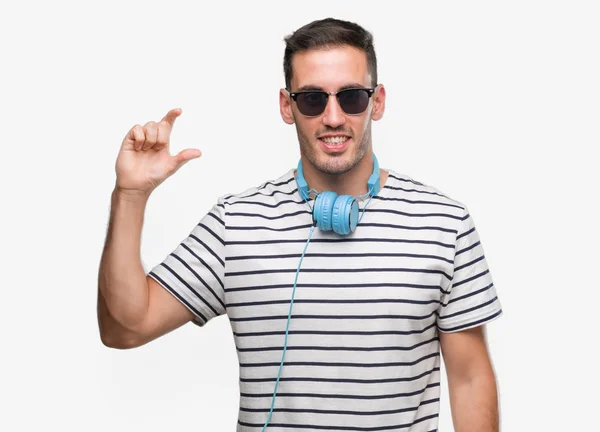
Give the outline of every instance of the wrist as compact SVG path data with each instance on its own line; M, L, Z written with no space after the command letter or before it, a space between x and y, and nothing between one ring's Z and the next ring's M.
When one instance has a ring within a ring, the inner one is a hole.
M113 199L135 203L141 203L145 204L148 200L151 193L151 191L144 191L129 189L125 189L115 186L112 195Z

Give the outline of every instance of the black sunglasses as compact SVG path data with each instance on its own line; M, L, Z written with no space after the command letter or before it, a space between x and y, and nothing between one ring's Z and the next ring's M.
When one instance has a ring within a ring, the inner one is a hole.
M286 89L290 96L296 103L300 113L306 116L313 117L318 116L324 112L330 95L335 96L342 110L349 115L354 115L362 113L367 109L370 97L374 94L376 87L370 88L352 88L346 89L336 92L329 92L314 90L295 92L291 92Z

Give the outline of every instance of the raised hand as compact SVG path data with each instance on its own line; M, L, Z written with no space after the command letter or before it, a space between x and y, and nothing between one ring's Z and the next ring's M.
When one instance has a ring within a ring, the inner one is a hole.
M123 140L116 163L116 173L117 177L116 188L123 192L148 195L165 180L190 160L200 157L202 153L199 149L185 149L172 157L169 151L170 135L176 118L181 114L182 110L177 108L169 111L160 122L149 121L143 127L138 124L132 127Z

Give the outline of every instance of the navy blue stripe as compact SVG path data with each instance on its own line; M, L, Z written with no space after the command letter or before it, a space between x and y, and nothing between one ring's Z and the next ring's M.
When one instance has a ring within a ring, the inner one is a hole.
M355 258L359 257L363 258L370 257L402 257L419 258L434 259L444 261L450 264L453 264L453 260L439 256L433 255L402 253L305 253L304 258L312 257L337 258ZM296 258L301 258L301 253L296 254L261 255L226 256L226 261L260 259L273 259Z
M320 268L316 269L310 268L302 269L302 273L352 273L375 272L400 272L417 273L438 274L443 275L446 279L451 280L452 278L442 270L434 269L397 268ZM243 276L263 274L297 273L297 268L293 268L291 269L269 269L245 271L233 272L229 272L225 273L225 277Z
M411 226L391 224L375 223L361 223L360 227L376 227L400 229L411 230L429 230L446 232L456 234L457 231L453 229L448 229L440 227L430 226ZM312 222L307 224L295 225L281 228L277 228L265 226L228 226L227 230L261 230L278 231L282 232L309 228L312 226Z
M330 315L312 314L292 315L292 319L296 320L301 319L313 319L348 320L352 319L361 320L390 319L424 320L438 314L434 311L429 314L420 316L408 315L385 314L379 315ZM288 315L271 315L267 316L245 317L229 317L230 321L235 322L266 321L284 319L288 320Z
M439 231L456 234L458 230L446 228L433 226L412 226L392 224L374 223L361 223L360 226L363 227L382 227L403 229L412 230L430 230Z
M440 398L431 399L422 401L419 406L402 408L391 410L369 411L332 410L311 409L293 408L274 408L273 412L283 412L304 413L325 414L348 415L378 415L397 414L405 412L416 411L420 406L439 402ZM257 413L262 412L269 412L271 408L249 408L240 406L240 411Z
M462 269L470 266L484 259L484 255L481 255L481 256L467 263L457 267L454 270L454 274L455 276L456 272Z
M378 384L391 383L415 381L433 373L433 372L440 371L440 367L435 367L428 371L412 377L401 377L378 379L353 379L331 378L303 377L280 377L279 380L281 382L285 381L290 382L303 382L336 383L346 383L369 384ZM272 382L276 381L277 377L253 378L248 378L240 377L240 382Z
M468 327L473 326L479 325L488 321L496 317L502 313L502 309L498 310L498 311L491 315L475 321L469 322L468 323L453 327L449 328L446 328L438 326L439 330L449 332L460 330Z
M469 278L462 280L458 282L454 282L451 289L455 289L457 287L461 285L472 281L489 273L489 269L487 269L482 272Z
M284 365L288 367L293 366L311 366L334 367L350 367L369 368L390 367L409 366L413 366L421 362L434 357L439 357L440 355L439 350L438 352L426 355L414 361L408 362L365 363L334 362L296 361L286 361ZM245 363L245 362L240 362L240 367L269 367L280 366L280 362Z
M383 189L397 190L395 191L400 190L406 192L421 193L426 194L435 195L449 199L451 199L445 195L444 194L432 191L419 190L415 189L408 189L401 187L397 186L393 186L386 184Z
M263 219L272 220L280 219L290 217L296 216L302 214L306 214L311 215L312 213L308 210L301 210L296 212L281 214L283 215L272 216L268 216L257 213L233 212L227 212L226 215L227 216L254 217L263 218Z
M402 198L386 197L376 196L372 199L383 201L396 201L405 202L413 204L431 204L435 205L446 206L456 208L463 210L463 207L458 205L453 204L434 201L416 200L411 200Z
M438 417L438 414L434 414L416 420L412 423L387 426L371 427L345 426L329 426L317 425L299 424L277 423L269 423L269 427L296 428L305 430L310 429L340 431L377 432L378 431L394 430L396 431L400 428L405 428L410 427L417 423L434 418ZM264 423L249 423L238 420L238 424L242 426L262 428L264 427Z
M400 181L408 182L421 186L427 187L428 186L424 184L414 180L413 179L405 178L398 177L391 173L389 173L388 176L390 178Z
M255 205L263 207L272 208L276 208L282 205L287 204L305 204L305 201L301 200L300 201L290 200L281 200L275 204L271 204L265 203L258 201L238 201L230 202L229 205L231 207L242 204L249 205Z
M388 209L382 209L368 208L368 206L365 210L366 213L387 213L401 215L411 217L442 217L449 218L457 220L461 220L461 217L455 215L443 213L411 213Z
M170 266L163 262L161 265L174 275L181 283L187 287L189 291L190 291L216 315L218 315L218 313L208 301L190 285L173 270ZM192 273L208 288L208 287L202 278L196 273L182 260L178 256L173 253L169 254L177 259Z
M274 181L268 181L257 187L257 191L259 191L266 188L267 186L271 185L276 187L288 184L294 180L296 179L293 175L290 179L278 183L274 183ZM228 199L234 197L246 198L244 197L246 196L239 196L242 194L230 194L226 196L224 196L224 199ZM254 194L253 195L249 195L249 196L253 196Z
M224 240L219 237L212 229L203 223L199 223L198 226L200 226L204 228L205 229L216 238L219 242L225 246L225 244Z
M224 199L244 199L253 197L258 195L268 197L272 197L276 194L287 195L292 195L298 190L295 189L289 192L282 190L277 189L273 191L273 192L269 194L260 192L266 187L262 187L261 189L255 192L248 195L234 194L224 197ZM287 181L272 185L276 186L280 186L290 182L291 180ZM227 203L230 204L235 203L235 201Z
M428 330L436 326L436 322L427 326L421 330L389 330L367 331L341 331L319 330L289 330L288 335L355 335L361 336L368 335L366 336L387 335L407 335L424 333ZM247 332L243 333L234 331L233 334L236 337L252 337L256 336L260 337L274 335L284 335L286 331Z
M425 388L416 391L397 393L374 395L359 395L339 394L331 393L327 394L315 393L294 393L278 392L276 397L303 397L316 398L339 399L377 400L384 399L392 399L402 397L409 397L424 393L428 388L439 387L441 383L428 384ZM247 393L241 392L240 397L257 398L271 397L273 393Z
M453 303L464 299L481 293L488 290L493 286L493 282L478 290L473 291L461 296L452 299L447 302L449 303L443 304L442 302L442 307L444 307L451 303Z
M224 303L217 294L207 282L197 273L180 257L173 253L169 254L180 262L193 274L198 278L205 287L212 294L214 299L224 308L226 307ZM197 292L198 297L204 301L211 310L217 315L217 311ZM193 288L187 284L182 278L179 279L191 289Z
M457 256L463 253L473 249L473 248L477 247L480 243L480 241L477 241L477 242L461 250L456 252L455 256Z
M209 245L196 236L190 233L190 237L202 245L212 256L216 258L219 263L224 267L225 265L223 261L220 256L213 251L209 246Z
M297 225L280 228L276 228L264 226L229 226L227 230L265 230L279 232L291 231L300 229L304 229L312 227L312 223L308 223L310 224Z
M364 352L391 351L410 351L414 349L440 340L437 336L428 340L420 342L411 346L387 346L365 347L344 347L322 346L287 346L285 351L345 351ZM283 346L260 347L244 348L235 347L238 352L257 352L276 351L280 352L283 351Z
M379 304L394 303L417 304L422 304L422 305L435 303L437 304L441 304L440 300L413 300L407 299L388 298L384 299L307 299L298 299L294 300L294 304ZM281 300L271 300L265 301L245 302L229 303L227 308L241 307L258 306L278 304L287 304L291 301L287 299Z
M205 268L210 271L222 288L225 286L213 269L211 265L210 265L202 258L198 255L190 248L186 245L182 243L182 247L184 248L193 256L204 265ZM208 288L209 284L204 283Z
M225 223L217 216L211 212L207 213L207 215L213 218L219 223L225 227Z
M198 316L206 323L208 319L197 309L184 298L176 291L172 288L161 278L155 273L152 271L148 273L157 280L176 297Z
M354 238L340 237L338 238L331 238L311 239L311 243L356 243L365 242L388 243L428 244L438 245L442 247L454 249L455 245L447 244L435 241L398 239L394 238ZM227 241L224 245L250 245L273 244L306 243L306 239L283 239L273 240L251 241Z
M426 285L418 284L396 283L367 283L363 284L297 284L297 287L308 288L363 288L386 287L402 287L420 289L424 289L439 290L441 294L449 294L450 290L446 291L439 285ZM276 284L274 285L270 285L256 286L252 285L248 286L232 287L226 287L225 292L230 292L247 291L286 288L292 288L294 284Z
M456 240L460 240L463 237L468 235L474 231L475 231L475 227L472 227L472 228L465 232L457 236Z
M439 320L447 319L450 318L477 310L487 306L493 303L497 300L497 296L496 296L486 302L483 303L473 307L466 309L450 314L442 316L439 316Z

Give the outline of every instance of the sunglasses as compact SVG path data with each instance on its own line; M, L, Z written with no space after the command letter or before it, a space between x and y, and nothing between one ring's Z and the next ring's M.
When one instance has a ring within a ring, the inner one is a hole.
M303 116L313 117L318 116L324 112L328 102L329 96L336 96L338 103L343 111L349 115L355 115L360 114L366 110L368 106L370 98L374 93L377 86L372 88L352 88L346 89L336 92L329 92L314 90L295 92L291 92L286 89L291 98L296 102L298 109Z

